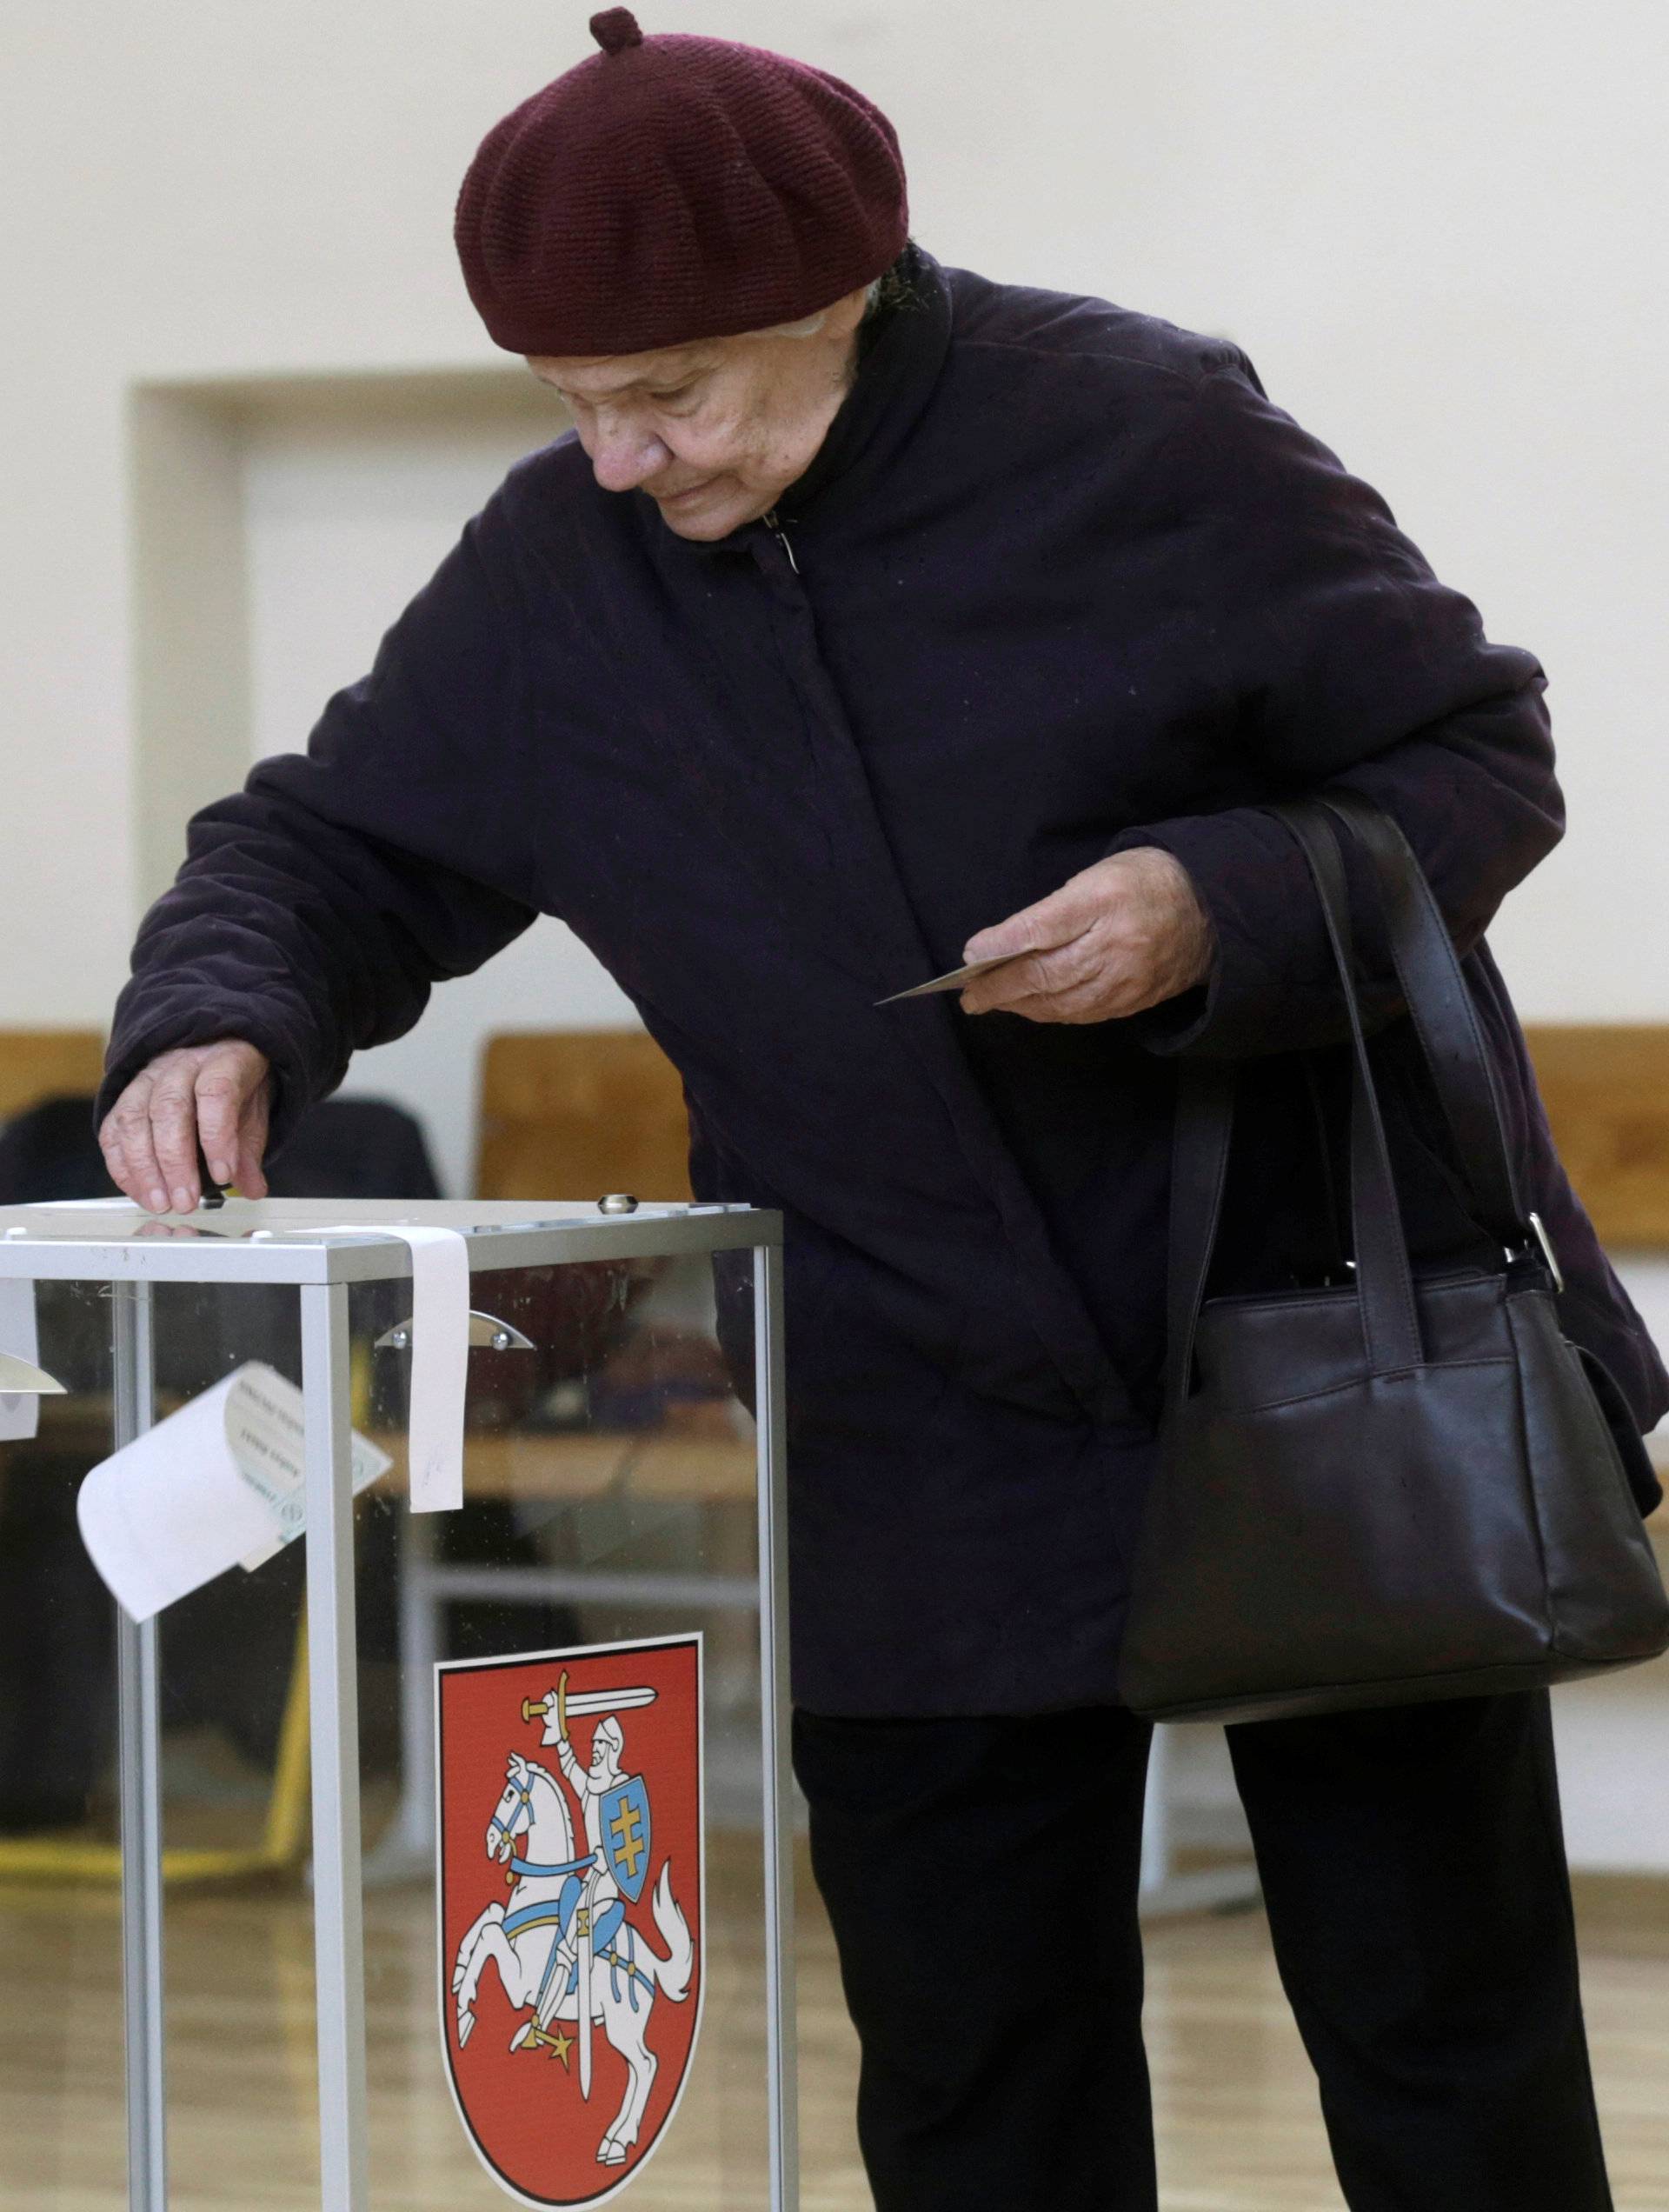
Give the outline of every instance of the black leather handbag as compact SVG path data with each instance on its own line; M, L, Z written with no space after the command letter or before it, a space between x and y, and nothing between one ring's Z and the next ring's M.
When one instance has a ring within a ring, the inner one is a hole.
M1271 808L1300 843L1316 885L1350 1016L1353 1048L1349 1143L1352 1280L1343 1284L1202 1298L1217 1229L1233 1110L1233 1063L1191 1064L1181 1084L1175 1132L1167 1290L1168 1343L1159 1468L1138 1544L1120 1680L1124 1702L1152 1718L1246 1721L1534 1687L1649 1660L1669 1647L1669 1605L1627 1467L1651 1495L1650 1463L1613 1379L1559 1329L1557 1264L1537 1216L1524 1213L1479 1022L1443 921L1417 860L1393 818L1354 793ZM1501 1265L1412 1269L1354 983L1348 894L1335 822L1366 849L1386 915L1399 982L1469 1188L1474 1217L1499 1240Z

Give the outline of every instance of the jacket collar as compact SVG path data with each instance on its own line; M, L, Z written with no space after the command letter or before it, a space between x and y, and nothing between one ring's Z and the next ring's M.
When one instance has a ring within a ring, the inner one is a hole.
M951 295L941 265L921 248L913 246L912 296L894 309L862 356L855 377L810 465L777 501L777 514L785 518L803 519L813 504L830 507L861 494L911 436L936 384L948 348L951 323Z
M779 497L775 511L783 523L821 522L861 497L908 441L930 399L948 350L952 318L951 293L942 266L921 247L912 243L912 294L892 310L861 353L858 370L811 464ZM647 494L629 493L655 538L702 555L749 551L766 526L761 522L747 523L722 537L708 541L680 541L666 527Z

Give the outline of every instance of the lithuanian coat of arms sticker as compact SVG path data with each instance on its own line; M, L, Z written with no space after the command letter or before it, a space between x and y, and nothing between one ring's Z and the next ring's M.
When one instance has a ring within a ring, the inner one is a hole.
M480 2158L506 2191L535 2207L596 2206L625 2188L670 2124L692 2062L700 2016L704 1962L702 1637L695 1635L442 1664L436 1669L437 1863L442 2034L455 2102Z

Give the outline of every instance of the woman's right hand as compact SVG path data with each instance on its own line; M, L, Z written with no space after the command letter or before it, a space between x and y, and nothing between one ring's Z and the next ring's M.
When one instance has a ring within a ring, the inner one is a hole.
M262 1163L268 1137L272 1086L269 1060L256 1046L242 1039L223 1039L209 1044L172 1049L156 1056L124 1088L101 1125L99 1142L111 1178L128 1196L153 1213L192 1211L202 1196L197 1143L216 1184L235 1183L241 1196L258 1200L267 1194Z

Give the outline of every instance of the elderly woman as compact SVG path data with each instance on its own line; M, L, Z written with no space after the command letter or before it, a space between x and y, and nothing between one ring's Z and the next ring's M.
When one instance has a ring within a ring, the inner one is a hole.
M619 8L593 19L600 49L493 130L464 180L455 230L467 283L489 332L566 402L575 429L515 467L310 738L195 819L186 866L144 922L112 1043L102 1138L116 1181L150 1208L195 1204L198 1131L213 1175L259 1195L263 1149L364 1049L408 1029L436 981L476 968L542 913L562 916L626 989L686 1083L696 1194L781 1208L788 1231L795 1753L863 2061L858 2125L881 2212L1130 2212L1156 2203L1134 1898L1147 1730L1115 1696L1127 1566L1154 1458L1175 1056L1232 1056L1245 1066L1217 1287L1320 1278L1335 1261L1307 1085L1346 1025L1302 854L1259 802L1337 783L1388 808L1420 855L1463 958L1526 1169L1570 1283L1567 1323L1622 1377L1643 1429L1669 1404L1669 1381L1555 1163L1511 1006L1481 933L1564 825L1536 661L1486 640L1473 605L1438 582L1376 496L1267 398L1240 350L1115 305L948 270L910 240L895 134L850 86L783 57L699 37L647 37ZM1316 2069L1342 2187L1360 2212L1599 2212L1609 2201L1589 2082L1545 1696L1526 1694L1229 1730L1284 1980ZM1423 1093L1383 938L1353 860L1360 956L1412 1245L1425 1258L1479 1243ZM954 998L876 1003L958 962L1007 956Z

